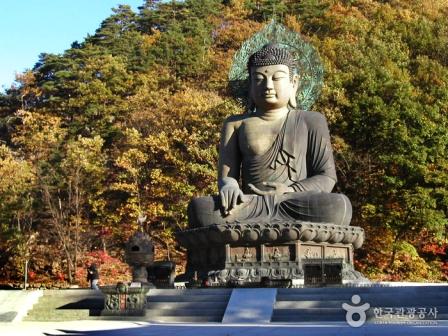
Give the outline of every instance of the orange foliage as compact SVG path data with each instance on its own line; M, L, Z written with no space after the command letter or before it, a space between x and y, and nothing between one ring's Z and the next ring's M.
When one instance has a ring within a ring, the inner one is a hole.
M95 252L90 252L84 255L81 261L75 277L78 284L82 287L88 287L89 285L87 281L87 267L93 263L98 266L100 277L100 285L114 284L120 281L123 282L127 282L131 280L131 274L129 266L118 258L110 256L107 252L101 251L93 251Z

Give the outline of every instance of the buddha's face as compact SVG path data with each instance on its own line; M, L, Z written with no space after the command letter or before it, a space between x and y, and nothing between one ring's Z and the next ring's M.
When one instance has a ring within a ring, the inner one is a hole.
M279 64L277 65L272 65L256 67L251 67L250 86L250 94L254 103L258 109L267 110L279 109L287 106L290 99L297 92L297 76L293 77L291 82L288 65Z

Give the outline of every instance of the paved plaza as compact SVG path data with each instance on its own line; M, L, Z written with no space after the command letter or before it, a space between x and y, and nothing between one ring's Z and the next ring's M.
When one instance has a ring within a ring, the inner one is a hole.
M343 323L325 323L314 325L293 325L281 324L277 325L269 324L260 325L224 324L154 324L142 322L96 321L73 321L69 322L34 322L0 323L0 336L36 336L40 335L95 336L105 335L110 336L209 336L280 336L307 335L344 336L359 335L368 336L372 335L413 336L429 335L434 336L448 336L448 324L439 322L437 325L429 326L418 325L412 326L367 324L359 328L353 328Z

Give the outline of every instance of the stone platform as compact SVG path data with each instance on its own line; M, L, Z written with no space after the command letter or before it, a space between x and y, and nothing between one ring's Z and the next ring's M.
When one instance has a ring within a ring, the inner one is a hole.
M28 314L26 322L0 322L0 336L34 335L139 336L165 335L180 336L206 335L210 336L227 335L231 336L244 335L248 336L331 335L373 335L440 336L448 334L448 286L441 284L434 285L413 283L378 283L363 287L271 289L218 289L151 290L147 298L147 314L143 317L127 319L121 317L89 316L89 309L93 311L102 309L103 298L99 291L87 290L46 290L41 292L39 301ZM356 328L350 326L346 320L346 311L342 308L342 304L351 302L353 295L359 295L361 299L360 305L367 303L371 306L366 312L366 323ZM8 310L15 303L3 301L2 308ZM270 301L268 305L260 306L260 300ZM35 295L30 290L23 295ZM432 315L433 310L437 308L437 316ZM273 292L267 296L264 290ZM266 316L271 316L264 321Z
M288 336L295 335L318 336L370 336L374 335L387 336L446 336L448 332L448 324L440 322L436 325L421 326L390 324L392 325L367 324L359 328L353 328L345 324L336 323L300 324L259 324L255 325L241 324L224 325L220 324L201 324L179 323L175 324L116 321L87 321L78 322L29 322L10 324L0 324L0 335L5 336L15 336L19 335L36 336L48 335L57 336L162 336L195 336L199 335L216 336Z
M306 280L305 265L314 262L331 260L330 264L340 261L340 275L343 280L366 280L363 276L353 268L353 250L362 246L364 239L364 230L358 227L348 226L342 226L326 223L315 223L299 221L272 221L270 222L242 223L237 222L200 228L196 228L177 232L176 237L180 245L188 250L187 268L185 278L189 279L197 277L219 286L223 286L231 283L236 284L240 283L245 285L260 282L264 279L275 280Z
M142 323L189 323L190 328L196 328L200 326L220 326L221 330L231 330L235 324L256 326L262 324L267 328L282 326L315 328L323 325L340 327L339 334L345 334L349 331L358 330L369 330L373 327L377 328L382 326L392 328L397 332L402 328L407 331L409 326L415 326L420 334L428 327L435 328L448 326L448 286L441 284L436 285L414 284L390 284L379 284L357 287L305 288L281 289L222 289L218 288L204 289L190 289L150 290L147 296L146 315L139 317L120 317L100 316L94 313L102 309L104 301L99 291L87 290L46 290L25 318L29 322L46 321L106 320L111 321L132 321ZM351 327L347 321L347 312L343 307L344 303L356 308L368 304L369 306L361 309L366 313L365 323L359 329ZM361 300L358 304L353 303L353 295L358 295ZM264 334L260 331L257 335L269 335Z

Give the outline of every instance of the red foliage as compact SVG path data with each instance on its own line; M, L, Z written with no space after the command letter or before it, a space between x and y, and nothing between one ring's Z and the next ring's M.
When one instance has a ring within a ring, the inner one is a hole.
M448 278L448 261L447 261L443 262L443 263L441 267L442 272L444 273L447 278Z
M89 266L90 264L95 263L98 265L104 264L110 262L112 262L117 259L112 257L106 252L101 250L97 251L90 252L85 255L87 264L84 266Z
M32 281L36 278L36 272L32 271L28 271L28 278L31 282Z
M65 274L61 272L60 272L56 274L56 279L60 281L65 281Z
M102 227L99 233L99 236L104 237L108 237L112 235L112 231L111 228L107 227L103 227L103 229Z
M422 248L422 252L431 254L436 255L445 255L448 244L428 243L429 244L425 244Z
M96 264L99 270L100 276L100 285L112 284L120 281L125 282L130 281L131 277L129 266L118 258L111 256L106 252L101 250L97 250L85 254L81 260L81 264L76 273L76 279L79 285L86 288L88 285L86 268L92 264Z

